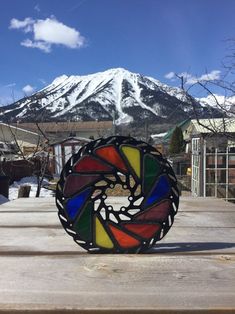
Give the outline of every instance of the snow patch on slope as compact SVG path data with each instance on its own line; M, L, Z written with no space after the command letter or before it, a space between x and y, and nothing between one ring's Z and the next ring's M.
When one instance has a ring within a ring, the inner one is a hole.
M208 95L207 97L197 98L196 98L200 103L203 107L208 106L215 108L219 108L224 111L227 112L228 115L233 115L235 112L235 96L230 97L226 97L222 95L215 94L213 95Z

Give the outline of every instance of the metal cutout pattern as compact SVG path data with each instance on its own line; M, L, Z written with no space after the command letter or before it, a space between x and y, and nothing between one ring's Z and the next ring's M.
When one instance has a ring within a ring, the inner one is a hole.
M59 218L66 232L82 247L90 252L113 253L137 253L146 251L165 236L174 222L174 217L178 210L179 196L176 177L170 165L155 148L146 143L130 137L115 136L107 138L95 140L85 145L69 159L62 171L60 179L57 185L56 196L56 202ZM107 202L108 190L113 189L118 185L129 193L128 204L119 208Z

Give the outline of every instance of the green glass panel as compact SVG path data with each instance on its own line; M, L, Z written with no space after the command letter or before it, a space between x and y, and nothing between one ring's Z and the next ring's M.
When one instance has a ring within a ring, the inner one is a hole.
M74 224L73 227L74 231L75 231L81 236L84 241L91 241L92 239L92 219L93 203L91 202L89 202L84 209L82 213L78 219Z
M150 155L145 155L144 160L144 172L143 187L144 193L148 193L151 188L155 182L158 175L160 173L161 167L159 163L156 159L156 158Z

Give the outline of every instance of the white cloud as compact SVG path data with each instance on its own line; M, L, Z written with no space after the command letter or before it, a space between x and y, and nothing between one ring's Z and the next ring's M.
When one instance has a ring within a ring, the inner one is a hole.
M36 6L35 4L34 10L38 12L42 11L41 10L38 4Z
M179 77L183 77L185 81L185 84L189 85L190 84L194 84L198 82L201 82L212 81L220 79L220 75L221 71L217 70L214 70L209 73L204 74L199 77L198 77L186 72L179 73L179 74L175 74L174 72L170 72L165 75L165 78L169 79L172 81L173 81L176 75Z
M23 87L22 90L24 94L29 95L30 95L34 92L35 88L30 85L27 85Z
M11 18L9 29L23 29L24 32L27 33L32 31L33 29L32 25L36 22L32 19L33 18L28 17L26 18L22 21L19 20L14 18L12 20Z
M64 45L70 48L77 48L81 47L84 43L84 39L77 30L74 29L67 26L53 18L48 18L45 20L38 20L34 25L34 37L36 41L40 40L53 44L59 44Z
M216 80L220 79L220 75L221 71L217 70L214 70L209 73L203 75L198 79L201 81L207 81Z
M167 73L164 77L168 79L173 79L175 77L175 73L174 72L171 72Z
M22 29L25 33L32 32L33 34L33 39L28 38L22 41L20 45L30 48L37 48L47 53L51 51L52 45L61 45L72 49L81 48L85 43L85 38L80 35L79 31L64 24L60 22L54 17L51 17L44 20L40 19L34 20L31 18L26 18L25 20L21 21L14 18L10 21L9 29Z
M16 83L10 83L6 85L3 86L6 88L14 88L16 85Z
M196 76L190 75L192 74L185 72L183 72L176 75L180 76L178 77L183 77L185 81L185 84L193 84L199 81L199 80Z
M23 41L22 40L21 45L26 47L29 48L37 48L47 53L51 52L51 45L49 43L41 41L33 41L35 42L31 41L33 40L27 39Z
M218 70L214 70L209 73L204 74L199 77L194 76L188 73L183 73L181 74L185 75L186 80L186 84L194 84L198 82L202 82L218 80L220 77L220 73L222 72Z

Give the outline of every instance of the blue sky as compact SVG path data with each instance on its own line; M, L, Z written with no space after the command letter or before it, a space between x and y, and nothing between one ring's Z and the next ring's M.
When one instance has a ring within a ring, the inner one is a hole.
M190 73L189 77L192 82L195 76L200 77L207 71L213 77L220 77L221 63L227 53L228 44L227 39L235 38L235 0L229 0L65 0L0 0L0 104L5 104L41 88L48 84L56 77L63 74L72 75L84 75L116 67L122 67L134 72L153 77L170 85L178 85L170 79L172 72L180 73L185 72Z

